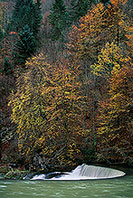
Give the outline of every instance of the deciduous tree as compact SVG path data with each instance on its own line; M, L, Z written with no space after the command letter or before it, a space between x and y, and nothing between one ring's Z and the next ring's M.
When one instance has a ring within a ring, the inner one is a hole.
M130 157L130 152L132 147L131 144L131 135L132 137L131 131L132 125L131 127L132 98L131 94L132 86L132 77L131 58L127 56L126 58L122 53L122 49L113 43L107 43L104 49L101 50L101 54L98 57L98 63L92 66L93 71L96 75L101 76L106 80L107 91L104 95L103 99L100 103L100 107L99 124L97 128L97 132L99 135L100 139L99 143L104 156L109 149L110 155L112 155L112 152L117 153L117 160L125 160ZM107 159L111 158L112 160L116 160L112 156L108 156ZM108 150L104 153L102 149L103 148ZM127 146L127 151L126 149ZM129 151L129 156L128 154Z
M93 6L93 7L85 16L80 19L80 24L78 28L74 26L72 32L70 32L70 41L68 45L68 48L70 51L75 57L75 59L79 59L83 63L89 68L90 64L91 64L97 61L97 56L101 49L103 48L107 41L110 42L114 41L118 45L122 45L125 49L126 45L126 35L129 31L128 22L123 12L123 11L119 5L114 6L113 3L107 8L101 3L100 2L97 6Z
M21 76L17 79L17 89L16 93L12 93L10 99L10 105L12 109L12 118L14 122L18 125L17 133L19 134L19 138L18 145L19 149L24 156L26 155L31 157L32 159L32 155L33 149L35 152L36 146L36 142L45 130L46 121L44 112L43 110L45 106L45 102L43 97L42 96L41 91L41 87L44 82L45 76L44 68L46 64L45 63L45 59L41 57L35 57L31 60L30 60L26 63L27 71Z
M93 142L86 142L83 146L81 142L86 141L90 135L90 131L84 127L85 107L84 109L85 101L85 97L81 95L81 84L78 77L79 72L79 68L70 66L69 62L63 60L55 65L51 65L46 62L44 55L37 56L39 57L34 57L30 60L26 62L27 71L22 76L18 78L17 85L17 92L11 95L10 100L10 105L12 109L12 119L18 126L17 132L19 136L18 146L23 155L27 155L27 159L32 159L36 152L40 154L43 160L45 160L45 164L60 167L60 166L65 167L68 165L73 165L82 161L80 159L84 160L83 151L83 147L84 150L92 147Z

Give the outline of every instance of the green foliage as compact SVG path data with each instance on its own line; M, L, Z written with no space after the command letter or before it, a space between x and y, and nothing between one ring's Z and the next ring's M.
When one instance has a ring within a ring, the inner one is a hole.
M110 1L110 0L101 0L99 1L105 5L106 5L111 2Z
M34 4L34 10L33 14L34 18L33 27L33 33L36 39L38 36L38 32L39 34L42 19L41 10L41 5L40 0L37 0L37 2L38 3Z
M74 22L78 21L81 17L86 15L87 12L90 7L88 0L77 0L79 1L72 0L71 3L72 8L71 9L70 13L71 21Z
M6 2L2 1L0 3L0 26L5 33L5 30L9 21L9 14L8 16L9 10L8 3L5 1Z
M63 34L66 29L70 26L70 22L69 15L64 4L63 0L55 0L55 3L54 3L49 16L48 19L49 17L49 22L52 26L51 32L51 36L52 40L56 40L61 39L62 41L63 37Z
M7 57L4 59L4 63L3 67L4 65L4 70L5 74L7 74L12 71L13 68L10 62L9 63L9 59Z
M96 160L97 157L95 152L94 148L88 148L90 147L86 148L82 148L82 150L81 151L84 157L84 161L89 164L90 163L95 160Z
M38 34L40 30L41 22L42 18L41 14L41 10L40 5L41 7L40 0L38 0L36 3L32 0L22 0L24 1L17 0L14 8L11 20L7 28L7 34L15 34L19 36L18 42L12 43L12 46L14 46L13 53L13 57L15 68L17 64L18 65L24 65L27 58L34 54L36 50L39 45L40 41L38 39Z
M26 25L28 25L35 38L37 38L37 35L39 31L41 23L42 18L41 13L40 5L40 1L37 1L37 3L34 3L33 0L22 0L24 1L17 0L16 3L15 7L13 11L12 20L11 18L11 23L9 24L8 31L13 31L19 33L21 32Z
M32 32L31 32L29 27L30 26L26 25L23 30L22 33L19 33L19 38L15 45L14 56L14 60L15 64L17 64L24 65L27 58L31 56L31 55L35 53L36 49L36 42Z
M2 29L0 25L0 46L1 48L1 43L4 37L4 34Z

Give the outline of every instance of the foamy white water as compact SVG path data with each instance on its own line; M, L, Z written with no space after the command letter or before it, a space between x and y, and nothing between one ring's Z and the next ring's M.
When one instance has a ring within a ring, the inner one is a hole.
M40 174L42 175L36 175L30 180L45 180L45 174Z
M103 179L107 179L121 177L125 175L126 174L122 171L116 170L116 169L100 167L101 166L91 166L83 164L80 166L79 166L76 168L71 172L59 173L61 172L56 172L49 174L48 173L49 179L46 174L45 176L44 174L34 176L31 180L83 180Z

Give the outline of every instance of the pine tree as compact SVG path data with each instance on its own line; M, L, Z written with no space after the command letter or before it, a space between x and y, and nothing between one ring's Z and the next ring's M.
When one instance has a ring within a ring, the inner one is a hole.
M52 40L57 40L61 38L63 39L63 30L64 32L66 28L69 27L70 24L69 17L68 13L64 4L63 0L55 0L55 3L54 3L49 16L49 22L52 26L51 32L51 36Z
M30 28L31 32L33 32L35 38L36 38L39 31L39 30L41 23L41 19L42 19L41 15L40 4L40 0L37 1L37 3L34 3L33 0L26 0L20 1L22 0L17 0L16 3L13 13L12 18L7 31L13 31L18 32L18 33L22 31L25 26L28 25Z
M5 56L4 63L4 71L6 75L10 72L11 72L11 71L13 68L10 62L9 63L9 59L6 57Z
M22 0L16 0L16 2L13 13L10 26L10 32L11 30L17 32L18 32L22 31L23 27L27 24L29 25L29 22L32 20L29 18L32 18L32 13L31 11L33 7L33 1L31 0L26 0L20 1Z
M110 2L110 0L101 0L99 1L105 5L109 4Z
M19 33L19 38L17 42L16 42L14 54L14 60L15 64L19 64L21 65L25 64L26 59L32 55L36 50L36 44L35 39L32 32L31 33L30 29L28 25L26 25L23 30L22 33Z
M39 33L42 19L41 12L41 5L40 0L37 0L37 2L38 3L34 4L34 22L33 29L33 33L35 37L36 39L38 34Z
M71 22L74 22L80 19L81 17L86 15L88 10L90 6L88 0L77 0L79 1L72 0L71 3L72 8L71 9L70 14L71 18Z
M41 15L41 11L40 7L41 5L40 0L37 0L36 4L33 0L27 0L19 1L21 0L16 0L16 3L14 8L13 13L11 20L11 22L7 28L7 34L13 32L19 35L19 37L20 37L18 41L15 45L13 54L14 56L14 65L19 64L24 64L26 59L32 55L36 50L37 46L39 45L38 38L38 34L40 29L41 23L41 19L42 19Z
M3 40L4 36L1 26L0 27L0 48L1 46L1 41Z

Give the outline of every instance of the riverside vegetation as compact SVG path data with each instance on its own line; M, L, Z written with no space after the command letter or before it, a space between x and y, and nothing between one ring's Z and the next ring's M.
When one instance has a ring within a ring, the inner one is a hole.
M123 0L75 0L54 0L49 1L47 0L0 0L0 86L1 92L0 107L0 172L4 174L6 178L21 178L30 171L35 171L42 170L46 172L57 170L61 171L70 170L80 164L85 163L102 163L112 165L116 164L132 166L133 159L132 130L132 41L132 34L131 1Z

